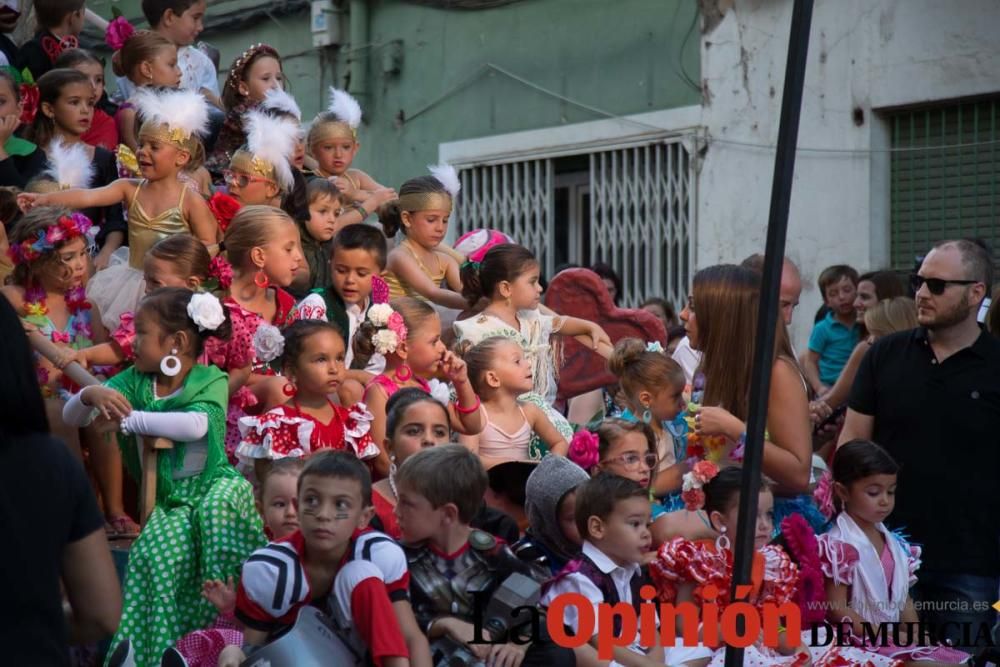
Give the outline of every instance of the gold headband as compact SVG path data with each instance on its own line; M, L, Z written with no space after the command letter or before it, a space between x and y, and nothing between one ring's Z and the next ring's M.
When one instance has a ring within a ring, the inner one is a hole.
M186 133L182 130L178 128L170 128L168 125L155 123L151 121L147 121L142 124L139 133L139 137L149 137L173 145L178 148L192 153L195 152L195 145L198 140L192 135Z
M241 148L234 153L230 161L230 168L234 170L261 177L277 184L276 173L274 167L271 163L261 158L246 150Z
M433 192L429 193L416 193L406 194L399 197L398 202L401 211L445 210L450 213L452 209L452 198L446 193Z
M310 147L320 142L332 139L345 139L353 141L357 139L357 131L345 122L340 120L324 120L321 118L314 121L313 125L309 134L309 143Z

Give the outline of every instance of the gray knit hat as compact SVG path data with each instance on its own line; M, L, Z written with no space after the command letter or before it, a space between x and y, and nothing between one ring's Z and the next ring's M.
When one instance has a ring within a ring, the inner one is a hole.
M571 491L590 479L589 475L580 467L565 457L550 454L545 456L528 478L526 486L526 501L525 508L532 536L562 559L569 560L579 553L579 546L570 542L563 534L558 523L558 510L560 502Z

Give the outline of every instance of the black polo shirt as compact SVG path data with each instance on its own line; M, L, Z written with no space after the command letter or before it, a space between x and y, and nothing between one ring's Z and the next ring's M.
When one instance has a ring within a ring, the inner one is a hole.
M853 411L874 417L873 440L887 449L900 465L895 508L887 523L904 530L915 543L923 545L923 569L928 571L993 576L1000 574L1000 340L984 332L973 344L939 363L930 346L925 328L888 335L876 341L861 362L848 403Z

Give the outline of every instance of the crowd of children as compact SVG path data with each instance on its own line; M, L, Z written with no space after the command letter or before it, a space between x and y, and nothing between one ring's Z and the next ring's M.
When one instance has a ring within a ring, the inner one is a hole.
M355 167L363 109L346 91L332 89L328 107L308 124L284 84L281 55L268 44L251 45L234 60L219 89L215 63L193 45L202 29L206 0L142 0L149 30L136 30L119 16L108 25L119 104L108 101L102 61L79 47L84 0L34 0L39 32L0 73L0 186L13 187L18 207L0 207L13 268L2 290L32 336L39 334L61 350L56 358L36 354L36 371L53 429L92 470L111 536L131 535L122 617L113 645L137 665L156 665L170 652L192 665L234 665L280 641L308 608L320 608L351 659L383 665L717 665L723 661L716 614L677 619L676 641L625 641L606 654L599 632L568 647L556 639L589 631L582 609L562 606L561 633L542 621L519 635L515 607L545 612L568 593L590 605L638 605L647 600L712 604L791 605L807 625L848 622L852 645L812 645L805 625L780 628L778 643L750 643L745 665L892 665L906 661L963 662L968 656L950 647L914 648L906 635L878 649L863 645L866 623L915 621L909 594L920 550L884 527L901 470L874 442L857 440L828 455L832 474L804 483L804 459L785 445L791 430L770 424L764 467L789 473L761 481L752 586L741 601L729 599L747 403L737 384L750 373L749 356L726 356L727 325L755 329L755 319L712 324L711 314L726 297L754 305L760 287L752 271L731 266L699 273L679 331L673 306L659 298L643 305L663 322L669 337L611 339L600 323L554 312L541 304L544 277L533 251L497 233L468 257L444 242L461 185L455 169L441 164L393 189ZM809 411L819 434L835 421L861 357L876 337L914 326L913 303L888 271L863 274L838 264L818 277L825 304L799 363L780 324L778 357L815 396ZM618 382L594 422L573 425L556 405L560 338L569 336L601 355ZM155 505L146 518L126 506L122 470L135 480L155 471ZM71 362L91 370L100 383L79 387L63 372ZM169 439L152 471L144 470L146 438ZM702 362L693 375L669 355L678 343ZM720 276L739 289L711 291L707 284ZM621 284L607 268L604 281L620 298ZM25 96L24 71L31 74L38 92Z

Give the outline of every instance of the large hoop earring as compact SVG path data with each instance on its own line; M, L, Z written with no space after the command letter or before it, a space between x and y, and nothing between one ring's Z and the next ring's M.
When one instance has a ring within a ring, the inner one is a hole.
M297 394L297 389L293 383L289 381L282 387L282 392L285 396L292 397Z
M256 286L261 289L265 289L269 287L270 283L269 279L266 273L260 268L254 275L253 281Z
M170 354L162 358L160 364L160 371L164 376L173 377L177 375L181 372L182 363L178 356L176 356L178 351L176 348L172 348Z
M394 378L397 382L401 383L409 381L413 377L412 369L408 365L404 364L395 370L394 374Z
M717 550L722 551L729 550L731 545L729 540L725 533L726 531L724 525L718 537L715 542Z

